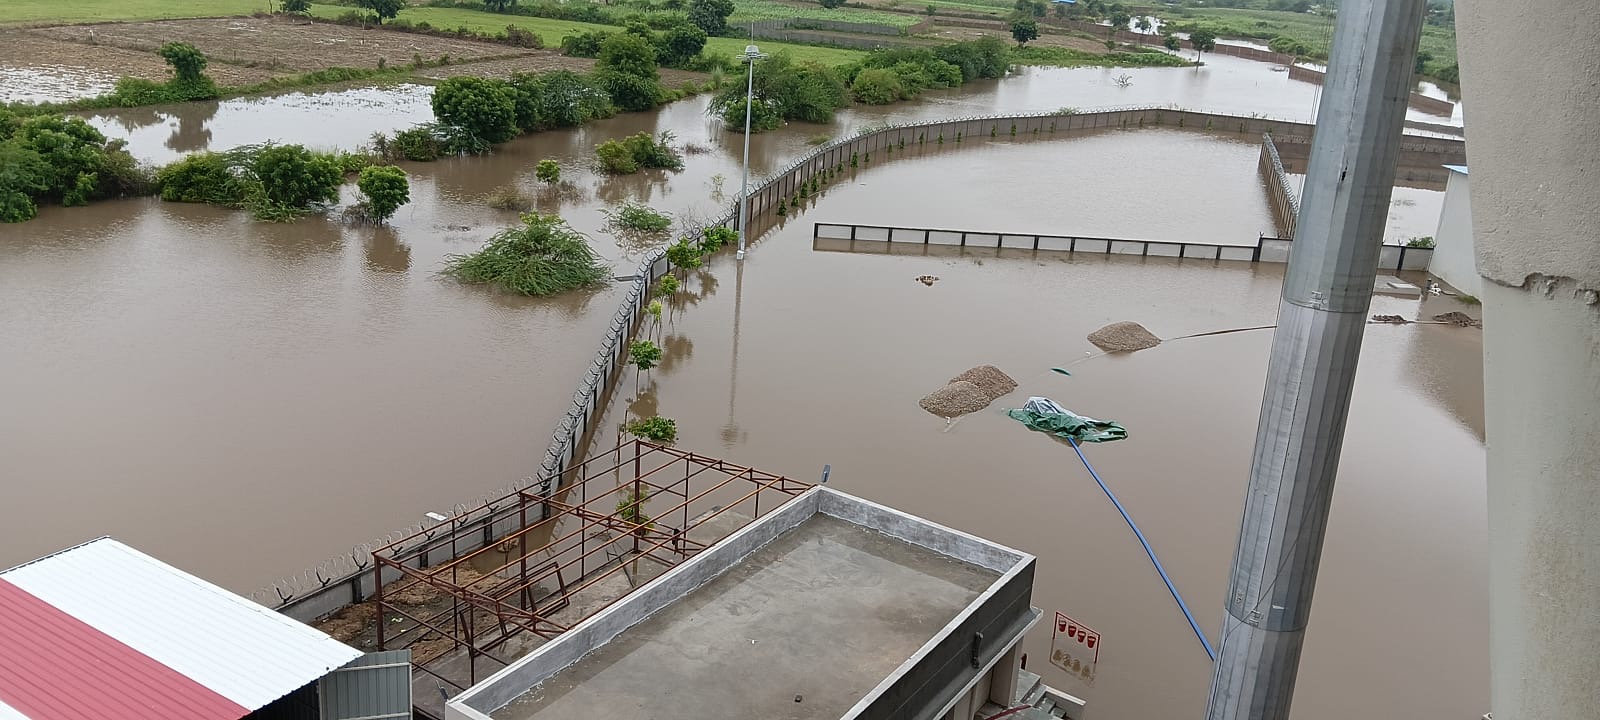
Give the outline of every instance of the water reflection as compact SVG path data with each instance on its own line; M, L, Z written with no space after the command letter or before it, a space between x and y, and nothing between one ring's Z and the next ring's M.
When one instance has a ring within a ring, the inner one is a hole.
M176 114L171 136L164 143L165 147L178 153L185 154L210 147L213 135L207 124L215 117L218 107L215 103L198 103L192 112L183 112Z
M411 268L411 249L408 245L400 241L398 233L392 228L385 226L370 228L364 241L365 257L368 267L380 272L403 273Z

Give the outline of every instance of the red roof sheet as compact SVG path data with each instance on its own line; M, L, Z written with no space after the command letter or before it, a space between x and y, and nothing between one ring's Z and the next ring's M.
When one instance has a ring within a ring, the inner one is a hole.
M250 711L0 578L0 701L34 720L129 720L153 718L168 720L236 720Z

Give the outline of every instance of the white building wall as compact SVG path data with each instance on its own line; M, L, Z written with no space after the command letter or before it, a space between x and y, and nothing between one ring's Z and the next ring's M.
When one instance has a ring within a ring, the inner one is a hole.
M1482 297L1482 279L1477 270L1471 215L1470 184L1468 174L1451 169L1439 223L1435 236L1436 245L1429 268L1429 272L1459 292Z

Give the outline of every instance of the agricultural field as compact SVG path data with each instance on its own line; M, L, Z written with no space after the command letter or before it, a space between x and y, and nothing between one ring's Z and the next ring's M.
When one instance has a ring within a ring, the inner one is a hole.
M269 10L270 0L147 0L3 0L0 4L0 24L82 23L89 22L127 21L246 15Z
M1169 18L1174 28L1185 31L1204 28L1224 37L1244 37L1267 41L1279 36L1291 38L1311 48L1314 54L1325 57L1332 30L1332 19L1313 14L1282 11L1211 8L1183 8ZM1431 73L1457 62L1454 28L1429 24L1423 27L1420 49L1432 56L1427 65L1427 72Z
M785 3L774 0L734 0L735 10L729 21L734 23L753 20L769 20L799 18L890 25L903 28L916 24L920 18L902 13L847 7L827 9L814 2Z
M509 24L539 34L546 47L558 47L563 37L596 30L613 32L619 30L616 26L515 15L500 14L456 8L410 7L401 12L400 17L413 24L424 22L441 29L454 29L463 27L476 32L493 34L504 31ZM861 51L764 41L760 43L764 52L788 51L796 60L809 60L831 65L848 63L863 56ZM709 40L706 46L707 52L731 55L741 53L747 41L739 38L717 37ZM334 18L351 11L351 7L330 5L312 5L313 17ZM420 36L402 35L407 38Z

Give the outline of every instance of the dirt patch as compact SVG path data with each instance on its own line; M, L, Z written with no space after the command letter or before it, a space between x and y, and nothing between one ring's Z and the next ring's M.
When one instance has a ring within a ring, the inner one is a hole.
M979 411L987 407L992 400L989 395L973 383L961 381L951 383L923 398L918 404L925 410L941 417L951 418Z
M1470 316L1458 311L1450 312L1433 316L1434 320L1453 324L1462 327L1476 327L1481 328L1482 324L1481 320L1475 319Z
M171 77L170 70L163 60L152 52L103 45L89 45L35 34L42 31L16 30L0 30L0 66L19 68L70 68L102 73L110 77L131 76L162 82ZM220 84L237 86L257 83L270 79L275 73L267 68L249 68L213 62L206 72Z
M1124 321L1105 326L1086 336L1089 341L1103 350L1110 352L1129 352L1151 348L1160 344L1161 340L1142 326L1134 322Z
M970 369L951 379L950 384L962 382L970 383L978 388L991 402L1015 390L1019 386L1010 376L992 365L982 365Z
M432 60L448 55L452 62L468 62L516 55L529 52L498 44L361 28L295 19L263 18L212 18L204 19L50 27L28 31L38 36L73 43L91 48L111 47L152 53L167 41L191 42L212 60L208 71L216 75L220 64L259 68L279 74L293 74L333 67L376 68L380 59L391 65L407 64L418 58Z

